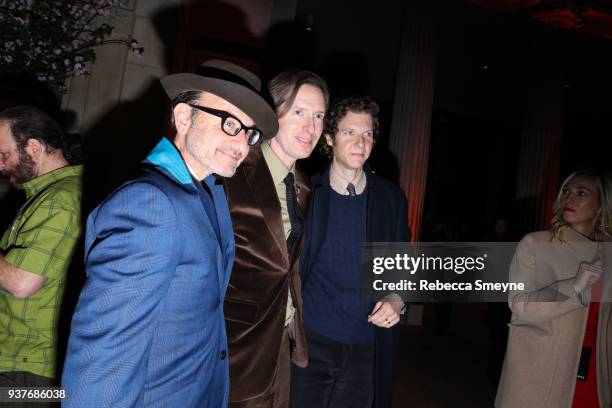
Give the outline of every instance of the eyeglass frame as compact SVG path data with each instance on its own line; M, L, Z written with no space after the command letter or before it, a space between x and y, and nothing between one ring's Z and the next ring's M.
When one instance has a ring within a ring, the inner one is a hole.
M221 120L221 128L224 133L231 137L236 136L243 130L244 130L247 137L247 143L249 146L253 146L257 144L262 139L263 135L262 131L255 127L249 127L245 125L237 118L228 112L194 104L187 104L191 107L204 112L220 118ZM233 120L237 121L240 126L235 134L228 133L224 127L225 122L228 118L232 118ZM256 131L258 136L253 143L252 138L249 134L248 131Z

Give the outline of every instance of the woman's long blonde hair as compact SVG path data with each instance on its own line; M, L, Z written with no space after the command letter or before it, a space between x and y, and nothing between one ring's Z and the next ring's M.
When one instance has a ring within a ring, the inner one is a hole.
M569 181L576 176L584 176L593 177L596 181L599 198L600 211L596 226L594 236L596 242L612 240L612 177L607 173L603 173L591 168L583 168L575 171L568 176L562 183L553 207L553 217L551 221L551 228L550 230L552 238L557 238L562 239L561 232L562 228L568 225L563 219L563 205L562 203L563 191Z

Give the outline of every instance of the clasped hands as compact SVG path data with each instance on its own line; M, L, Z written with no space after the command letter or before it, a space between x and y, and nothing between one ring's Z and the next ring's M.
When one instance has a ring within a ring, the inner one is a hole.
M368 317L368 322L369 322L379 327L386 328L390 328L399 323L401 312L404 307L404 303L397 295L392 297L389 296L381 301L377 302Z

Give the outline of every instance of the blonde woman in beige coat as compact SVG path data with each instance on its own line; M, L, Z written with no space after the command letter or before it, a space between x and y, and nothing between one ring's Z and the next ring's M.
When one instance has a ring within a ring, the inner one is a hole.
M531 233L525 236L518 245L510 270L511 281L525 283L526 291L511 292L509 302L512 313L507 350L495 404L498 408L570 408L612 407L612 305L609 301L612 279L609 279L612 253L607 250L611 237L610 224L612 217L612 183L609 177L585 169L573 174L564 181L555 204L551 230ZM592 310L590 328L596 322L596 339L590 330L588 339L593 339L592 358L582 358L591 362L591 375L586 377L590 388L581 385L575 399L577 379L590 309L597 304L590 301L594 291L602 294L598 316Z

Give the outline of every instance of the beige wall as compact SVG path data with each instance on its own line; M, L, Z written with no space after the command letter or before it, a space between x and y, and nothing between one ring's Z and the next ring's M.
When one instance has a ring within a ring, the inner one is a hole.
M112 38L125 38L129 36L135 37L146 50L141 58L135 57L127 47L119 44L102 45L98 48L96 62L90 66L90 76L73 77L68 84L68 92L63 96L62 108L77 113L73 131L85 133L101 119L106 113L120 102L132 101L140 95L151 82L168 72L171 68L165 66L164 56L167 50L156 30L153 17L165 9L179 6L184 0L130 0L122 7L116 10L116 15L111 23L115 28Z
M116 15L111 23L115 29L111 38L136 38L145 49L144 55L140 58L133 56L130 50L123 45L117 44L101 45L97 51L97 59L90 67L90 76L73 77L68 84L68 92L63 96L62 109L75 112L76 118L72 131L86 134L104 118L110 110L125 102L142 101L143 94L153 82L173 69L172 64L167 57L178 49L175 37L178 30L179 14L183 12L185 3L194 3L194 9L212 9L225 5L240 10L248 18L245 22L250 33L258 38L263 37L272 23L290 20L294 18L298 0L126 0L124 5L116 10ZM193 35L201 36L200 30L206 30L201 21L192 21L190 29ZM161 14L164 26L162 32L166 38L161 38L155 24L159 24Z

